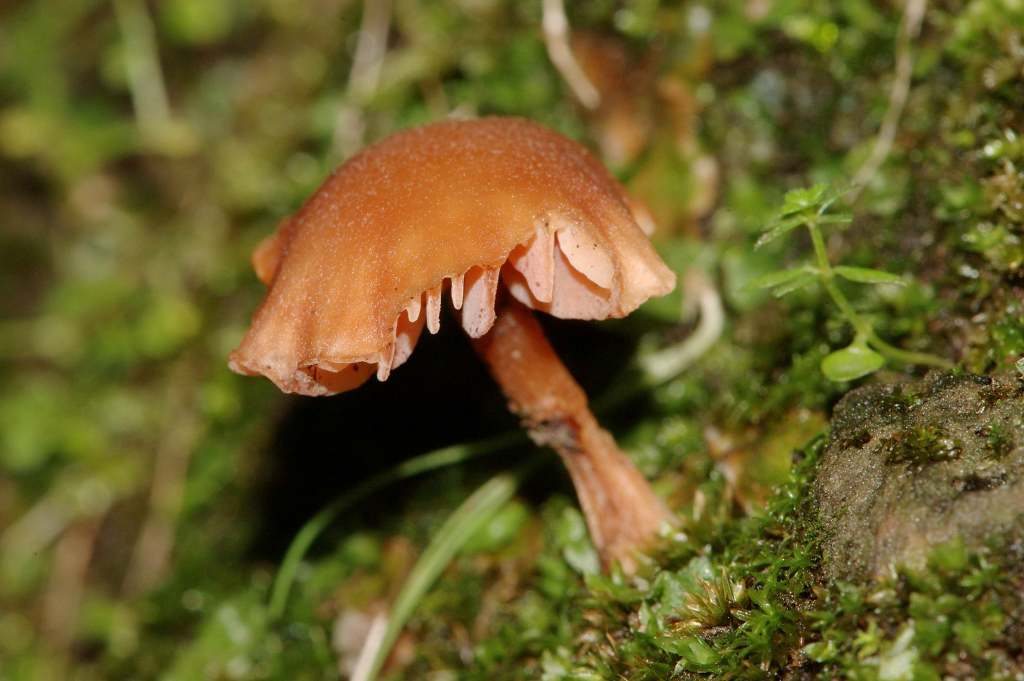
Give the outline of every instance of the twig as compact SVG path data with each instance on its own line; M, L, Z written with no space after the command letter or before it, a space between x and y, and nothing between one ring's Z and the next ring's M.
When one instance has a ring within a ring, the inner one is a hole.
M349 75L345 99L339 106L335 119L332 147L341 158L346 158L354 153L362 145L366 129L363 105L376 91L379 85L382 67L387 48L387 42L391 21L391 0L364 0L362 17L352 64Z
M145 135L152 134L166 125L170 120L170 110L157 50L154 26L144 4L138 0L114 0L115 13L124 40L126 67L133 106L139 130Z
M85 585L101 523L98 518L87 518L69 527L55 546L52 573L42 601L43 627L51 644L58 655L58 664L65 665L74 640L79 610L85 590Z
M174 543L177 522L183 502L191 451L201 430L199 420L188 399L190 393L186 385L190 381L188 369L180 367L172 384L167 413L176 415L168 424L165 436L156 451L147 512L130 560L124 583L124 591L130 595L138 595L148 590L162 579L168 567Z
M43 551L51 542L55 541L74 519L76 514L75 506L57 489L69 480L65 477L59 479L52 487L51 491L39 500L0 535L0 554L5 558L18 555L29 556Z
M600 105L600 94L583 71L573 55L569 40L569 23L562 0L543 0L543 8L542 25L545 43L550 60L568 85L575 96L586 109L594 110Z
M381 70L386 50L391 18L391 0L364 0L364 6L357 43L349 76L348 88L358 96L369 96L376 90L379 84Z
M891 87L888 106L873 147L868 157L855 174L848 200L851 204L855 202L864 188L873 178L890 154L895 138L900 120L908 98L913 69L912 43L919 34L928 0L907 0L898 36L895 76Z

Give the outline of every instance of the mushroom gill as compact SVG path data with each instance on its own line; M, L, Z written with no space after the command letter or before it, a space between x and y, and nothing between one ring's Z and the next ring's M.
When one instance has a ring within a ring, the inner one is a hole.
M439 331L443 293L447 289L454 309L461 311L461 326L471 338L483 337L492 327L496 318L497 289L501 280L515 299L528 307L569 319L601 319L613 316L614 265L606 253L593 241L587 242L585 231L564 220L544 219L538 221L534 238L515 247L503 263L495 267L475 266L460 274L444 278L435 286L412 298L395 319L391 341L378 353L347 362L328 358L312 360L302 371L327 390L322 394L334 394L357 388L375 374L379 381L386 381L392 371L405 363L412 353L424 327L433 335Z

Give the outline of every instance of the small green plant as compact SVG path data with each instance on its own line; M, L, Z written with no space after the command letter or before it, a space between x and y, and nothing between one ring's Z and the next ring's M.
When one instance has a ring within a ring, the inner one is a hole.
M723 625L730 619L734 611L744 604L747 596L744 584L731 579L727 569L723 569L709 579L698 580L696 589L688 594L683 610L685 618L680 627L681 630L695 631Z
M769 273L752 281L752 287L771 290L776 297L781 297L816 282L820 283L854 331L854 338L851 344L826 356L821 363L821 370L828 379L839 382L853 380L875 372L883 366L887 359L910 364L918 364L952 369L952 363L931 354L903 350L887 343L877 335L870 320L857 312L836 281L837 277L858 284L878 285L887 284L902 286L907 284L901 276L880 270L831 264L822 233L822 227L851 223L852 215L848 213L826 213L843 193L822 183L808 188L793 190L785 195L783 206L756 243L756 249L802 226L808 229L816 256L812 261L798 267Z
M922 466L932 463L953 460L959 457L962 451L962 443L949 437L941 427L930 425L895 433L885 443L887 464L904 463L916 466Z

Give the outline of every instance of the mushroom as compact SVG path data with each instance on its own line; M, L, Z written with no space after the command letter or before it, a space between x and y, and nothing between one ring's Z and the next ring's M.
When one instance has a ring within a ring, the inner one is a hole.
M556 449L570 472L593 539L606 565L618 560L627 570L635 565L633 553L649 544L671 515L649 485L590 412L585 395L551 348L530 309L569 319L601 319L627 316L648 298L670 292L676 279L649 244L624 190L583 146L524 119L494 117L475 120L450 120L400 132L370 146L338 168L301 209L258 246L252 258L257 275L270 288L240 346L230 355L230 368L242 374L266 376L285 392L316 396L334 394L356 388L375 374L381 382L409 358L424 327L436 334L445 293L460 313L461 324L535 442Z

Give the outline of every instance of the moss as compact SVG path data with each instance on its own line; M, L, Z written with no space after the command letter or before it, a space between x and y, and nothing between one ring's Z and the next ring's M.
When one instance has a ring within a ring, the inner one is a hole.
M889 436L884 445L886 464L904 463L914 468L937 462L954 460L962 454L962 443L949 437L940 425L929 424L906 430L901 430Z
M938 499L947 511L1020 484L1020 383L1001 379L1024 355L1021 273L1024 100L1020 82L1021 7L1006 0L930 2L912 51L914 77L890 152L853 207L855 222L827 239L836 261L904 274L912 286L867 288L854 300L882 337L905 349L938 352L971 373L918 384L898 365L864 391L824 380L820 360L852 339L818 287L809 286L780 301L747 285L759 274L794 265L810 247L799 239L753 252L754 239L788 190L821 182L842 185L856 175L889 109L901 7L867 2L566 2L575 33L591 33L643 65L626 83L634 115L582 110L545 54L538 2L394 3L379 89L368 97L347 86L362 15L360 3L207 3L173 0L150 17L163 81L132 85L125 30L111 9L86 0L57 13L43 1L4 9L0 30L0 197L6 221L0 239L0 337L0 676L13 679L111 679L135 677L331 678L358 653L360 624L388 605L423 544L486 471L527 454L521 451L390 489L330 529L304 564L283 621L267 619L267 584L301 523L347 487L416 452L498 432L500 399L468 362L457 373L431 338L387 388L310 405L228 373L223 361L262 294L247 261L254 244L306 197L341 157L398 128L456 112L520 114L546 122L601 151L607 131L640 131L641 150L617 171L632 191L663 214L657 243L680 274L699 266L724 296L727 326L711 351L688 371L607 415L607 421L687 522L641 579L595 575L595 556L565 481L554 464L527 482L520 497L454 562L417 611L386 671L392 678L549 679L1012 677L1021 673L1021 548L995 507L960 544L920 547L916 564L869 583L844 583L825 566L836 525L820 518L811 488L835 473L833 453L846 452L842 492L896 479L903 500ZM581 378L597 394L637 354L687 337L695 323L680 318L682 294L601 330L553 324ZM155 137L141 129L132 101L164 86L170 119ZM135 556L148 518L165 542L159 569L140 571ZM849 566L869 571L875 552L851 529ZM939 394L971 395L926 423L919 420ZM828 441L793 449L821 429L839 398Z
M819 640L804 647L805 655L821 665L821 671L840 670L847 675L924 679L945 677L1010 678L1021 672L1019 633L1024 602L1016 590L1022 577L1015 547L994 536L989 546L970 552L961 541L954 541L934 548L925 567L917 570L902 569L893 577L868 586L841 584L830 592L811 615Z
M994 458L1001 459L1012 451L1015 446L1015 438L1013 433L1003 424L996 423L986 428L984 432L985 436L985 446Z
M1022 672L1019 633L1024 623L1020 542L1011 534L990 536L986 544L971 550L959 539L933 547L926 563L917 569L902 568L882 581L861 584L828 580L818 559L822 535L814 517L812 484L825 441L821 438L798 453L792 478L770 501L760 516L723 525L701 535L698 543L678 538L667 547L659 568L634 581L588 574L584 590L577 578L545 592L552 601L546 611L563 613L558 620L543 620L547 648L535 669L530 661L495 657L495 651L526 653L522 640L523 622L508 621L498 638L485 638L478 649L490 652L470 678L498 675L504 678L527 678L540 671L546 678L607 679L815 677L938 678L942 676L1009 677ZM530 586L519 602L526 613L534 599Z

